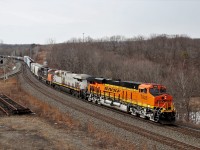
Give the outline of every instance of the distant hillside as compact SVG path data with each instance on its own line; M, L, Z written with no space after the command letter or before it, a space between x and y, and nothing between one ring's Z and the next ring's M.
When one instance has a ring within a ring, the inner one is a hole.
M22 56L23 54L27 54L27 50L29 49L30 45L24 45L26 44L18 45L3 44L0 44L0 55L13 55Z

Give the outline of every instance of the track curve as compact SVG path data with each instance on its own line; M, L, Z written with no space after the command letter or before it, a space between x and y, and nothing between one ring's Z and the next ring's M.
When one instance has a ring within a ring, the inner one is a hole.
M129 124L108 116L104 115L92 110L81 107L81 106L71 102L66 102L64 98L58 96L53 93L51 93L45 88L39 86L29 78L29 75L27 74L27 70L24 66L22 71L23 77L26 81L30 85L34 88L37 89L38 92L40 92L48 97L50 97L52 98L63 105L73 108L73 109L88 115L95 118L99 119L105 122L113 125L119 128L121 128L130 132L132 132L145 137L151 140L157 141L158 142L176 149L198 149L200 148L181 142L176 140L150 131L144 129L137 126L133 126L132 124Z

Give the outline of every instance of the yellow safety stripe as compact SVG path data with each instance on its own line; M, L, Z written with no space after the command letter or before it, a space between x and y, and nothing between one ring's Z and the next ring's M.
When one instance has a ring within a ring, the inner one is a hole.
M65 87L78 91L80 91L80 89L69 86L61 84L56 82L52 82L52 83Z
M128 103L126 102L133 104L144 107L153 108L156 106L147 105L149 104L147 104L138 102L134 100L129 99L125 100L126 99L122 100L124 99L120 99L121 102L125 102ZM105 93L105 96L108 97L109 96L109 94ZM101 93L93 92L95 94L99 94ZM110 96L110 98L114 98L114 96L111 96L110 94ZM103 94L100 95L103 96L104 96L104 92ZM119 98L115 97L116 99L116 100ZM148 107L148 106L149 106L150 107Z

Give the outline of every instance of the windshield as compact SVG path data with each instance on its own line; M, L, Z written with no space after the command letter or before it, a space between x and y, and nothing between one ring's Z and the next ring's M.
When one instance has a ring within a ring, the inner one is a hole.
M149 90L151 94L155 96L156 95L160 95L166 93L166 89L164 88L159 89L157 88L150 88L150 90Z
M161 88L160 91L160 93L166 93L166 89L165 88Z

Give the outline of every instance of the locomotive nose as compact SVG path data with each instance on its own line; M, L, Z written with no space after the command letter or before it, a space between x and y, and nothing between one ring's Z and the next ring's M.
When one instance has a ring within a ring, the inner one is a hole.
M172 97L171 96L167 94L164 94L160 96L160 99L164 101L167 100L172 100Z
M161 97L162 100L166 100L167 99L167 95L165 95Z

